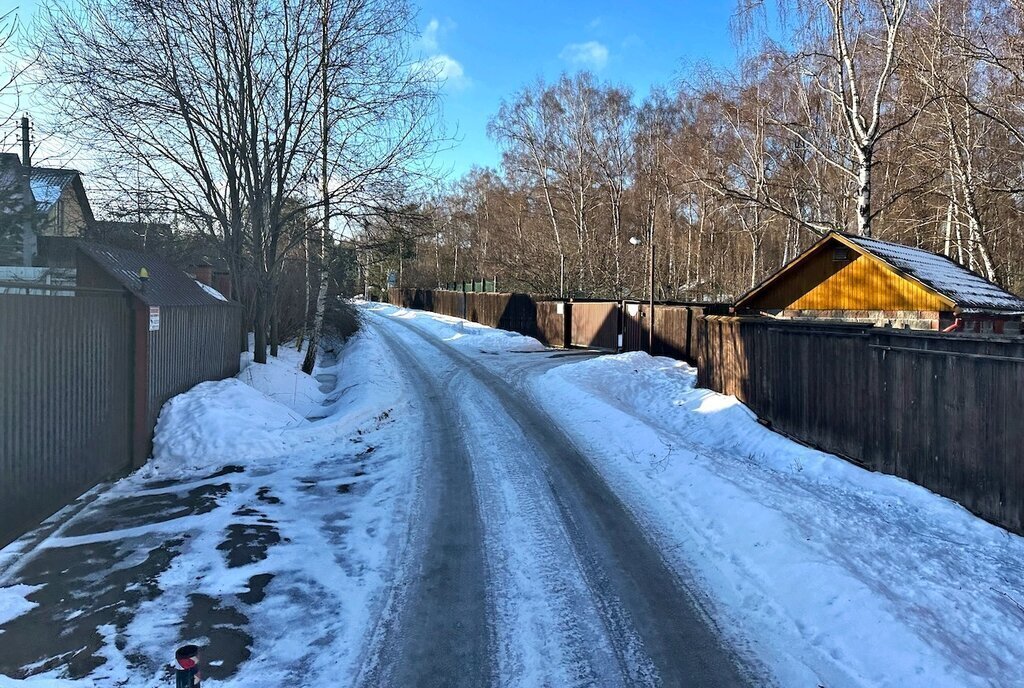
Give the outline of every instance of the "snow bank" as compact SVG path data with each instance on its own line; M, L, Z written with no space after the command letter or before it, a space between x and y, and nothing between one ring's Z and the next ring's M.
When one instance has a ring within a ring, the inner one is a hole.
M666 555L685 576L696 579L720 628L784 686L973 686L1012 685L1024 663L1024 646L1020 642L1024 597L1024 540L977 518L956 504L902 479L862 470L839 458L804 447L767 430L737 399L695 388L695 371L681 362L636 353L598 358L553 369L534 381L535 397L587 453L607 479L663 542Z
M238 379L201 383L188 392L173 398L164 405L159 416L154 439L154 469L173 466L185 469L206 469L213 466L281 455L289 451L293 444L284 436L285 431L308 423L303 416Z
M497 353L515 351L540 351L546 348L535 339L513 332L493 328L459 318L421 311L400 308L382 304L367 307L372 311L398 319L415 320L418 327L429 331L440 339L458 348L466 348L478 350L485 353Z
M320 384L314 377L301 372L301 366L305 353L304 349L298 352L292 344L280 346L278 358L270 357L265 365L252 362L252 352L242 353L242 364L238 379L258 390L270 398L288 407L303 417L314 415L320 408L324 396L320 389Z
M302 438L296 437L294 430L310 425L307 419L323 408L324 395L316 378L303 373L300 368L305 353L292 346L281 346L278 357L269 357L266 364L254 364L252 352L243 352L241 360L241 371L235 379L203 383L168 401L161 410L155 431L153 460L143 470L148 475L190 471L281 456L293 451Z

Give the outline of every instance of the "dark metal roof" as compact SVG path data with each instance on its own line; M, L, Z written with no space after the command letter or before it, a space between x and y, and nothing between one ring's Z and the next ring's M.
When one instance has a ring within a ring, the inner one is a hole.
M77 170L66 169L35 167L30 167L29 173L31 188L40 212L46 212L56 204L65 189L81 174Z
M209 294L190 276L161 257L147 253L79 241L79 249L106 272L147 305L158 306L222 306L228 303ZM148 270L149 278L144 286L139 277L139 270L144 267Z
M950 300L959 308L967 310L1024 312L1024 300L962 266L945 256L922 249L860 236L844 234L845 238L897 270L904 273Z

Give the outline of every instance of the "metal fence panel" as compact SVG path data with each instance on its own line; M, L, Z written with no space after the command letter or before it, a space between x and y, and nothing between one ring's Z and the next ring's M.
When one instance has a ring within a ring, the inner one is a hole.
M0 498L0 546L55 511L98 482L127 468L130 463L131 364L132 357L131 310L125 297L0 295Z
M227 305L219 307L199 306L160 307L160 329L147 333L149 343L147 409L145 429L147 433L146 445L150 450L153 432L161 408L169 399L188 390L203 381L223 379L237 375L240 365L239 333L243 314L240 306Z

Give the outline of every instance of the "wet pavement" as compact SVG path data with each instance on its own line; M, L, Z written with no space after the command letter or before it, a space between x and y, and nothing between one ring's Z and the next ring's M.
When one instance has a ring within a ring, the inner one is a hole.
M102 669L107 661L103 651L111 635L117 649L126 649L125 637L139 607L162 595L158 582L191 535L185 532L152 532L155 525L212 512L231 491L231 484L217 479L243 470L233 465L206 476L185 481L163 480L142 484L142 494L105 501L84 511L62 527L55 539L32 551L5 575L0 586L23 584L40 588L27 597L38 606L0 627L0 674L21 678L59 668L69 678L105 679ZM181 644L198 637L217 647L217 664L206 667L205 676L222 679L230 677L241 663L250 657L252 644L246 607L262 600L272 574L252 576L247 593L219 599L200 594L189 595L177 639ZM266 558L268 550L282 540L272 517L249 507L232 513L246 521L228 525L218 548L230 568L246 566ZM148 657L125 655L126 662L148 672L159 671ZM273 504L277 500L267 487L260 490L259 499Z

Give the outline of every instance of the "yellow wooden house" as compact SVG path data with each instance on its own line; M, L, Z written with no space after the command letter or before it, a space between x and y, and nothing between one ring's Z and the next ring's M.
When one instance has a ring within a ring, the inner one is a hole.
M943 256L923 249L832 231L776 273L737 300L733 310L742 314L759 314L785 318L835 320L901 328L933 330L985 332L1000 334L1020 334L1024 300Z

